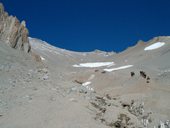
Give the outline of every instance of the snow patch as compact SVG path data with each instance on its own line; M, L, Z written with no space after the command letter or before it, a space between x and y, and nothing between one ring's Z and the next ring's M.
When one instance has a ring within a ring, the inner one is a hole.
M109 66L113 66L114 64L114 62L95 62L93 63L83 63L76 65L78 64L73 65L73 67L80 67L93 68L98 67Z
M43 60L44 62L45 58L41 56L40 56L41 60Z
M155 43L149 46L144 49L145 51L150 50L158 49L159 48L165 45L165 43L163 42L158 42L156 43Z
M91 80L95 78L95 75L93 74L87 79L90 80Z
M120 66L122 67L108 69L104 69L104 71L110 72L119 70L123 69L127 69L128 68L133 67L133 65L126 65L124 66Z
M83 83L82 86L86 86L91 84L92 83L88 81L88 82Z
M88 90L94 92L94 89L88 85L92 84L91 83L90 81L86 82L81 85L86 88Z

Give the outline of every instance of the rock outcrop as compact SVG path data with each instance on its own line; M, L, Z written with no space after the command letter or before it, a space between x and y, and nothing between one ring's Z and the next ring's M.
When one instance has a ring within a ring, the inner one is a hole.
M28 53L29 51L30 53L31 47L29 42L28 35L29 33L27 27L26 29L26 25L25 21L20 22L16 17L10 16L9 16L7 12L4 11L4 7L2 3L0 3L0 40L2 40L2 41L7 43L8 44L13 48L22 50Z

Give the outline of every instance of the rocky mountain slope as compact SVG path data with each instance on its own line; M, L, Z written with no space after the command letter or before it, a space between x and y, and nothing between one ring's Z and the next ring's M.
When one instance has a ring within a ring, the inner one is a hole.
M156 37L147 42L138 42L136 46L131 47L120 53L96 51L92 52L74 52L52 46L46 42L35 38L28 38L31 46L31 51L38 56L36 60L29 54L12 48L5 43L7 39L1 37L0 46L0 128L84 128L170 128L170 58L170 37L166 36L159 37Z

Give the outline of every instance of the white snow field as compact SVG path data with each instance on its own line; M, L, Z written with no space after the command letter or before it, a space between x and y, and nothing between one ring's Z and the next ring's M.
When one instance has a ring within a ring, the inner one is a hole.
M123 69L127 69L128 68L133 67L133 65L126 65L124 66L120 66L122 67L108 69L104 69L104 71L110 72L119 70Z
M149 46L144 49L145 51L150 50L158 49L159 48L165 45L165 43L163 42L158 42L156 43L155 43Z
M73 65L73 67L80 67L93 68L107 66L113 66L114 64L114 62L96 62L92 63L83 63L76 65L78 64Z

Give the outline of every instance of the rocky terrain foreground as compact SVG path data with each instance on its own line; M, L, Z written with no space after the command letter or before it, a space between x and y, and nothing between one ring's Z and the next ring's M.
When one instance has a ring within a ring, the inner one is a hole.
M140 41L134 46L120 53L109 52L105 52L97 50L92 52L75 52L55 47L39 39L28 37L28 32L24 22L21 23L12 16L8 16L1 3L0 6L0 128L170 128L170 42L170 37L166 36L156 37L147 42Z

